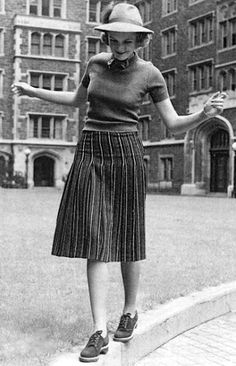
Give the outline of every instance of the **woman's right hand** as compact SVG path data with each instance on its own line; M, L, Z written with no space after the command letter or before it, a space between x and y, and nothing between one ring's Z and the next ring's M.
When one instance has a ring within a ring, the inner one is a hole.
M30 97L34 97L34 88L30 85L24 82L17 82L13 84L12 83L11 89L14 94L18 96L23 96L25 95Z

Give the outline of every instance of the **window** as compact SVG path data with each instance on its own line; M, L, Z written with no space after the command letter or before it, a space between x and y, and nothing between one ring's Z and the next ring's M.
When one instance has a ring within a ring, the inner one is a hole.
M144 1L140 1L135 3L135 4L139 10L144 24L148 23L152 21L152 1L150 0L146 0Z
M227 90L236 91L236 69L232 68L228 70L221 70L218 75L219 85L218 83L218 88L221 90Z
M63 137L63 125L64 117L58 116L42 115L44 116L38 115L30 115L30 122L29 137L32 138L41 138L61 140Z
M107 45L104 44L100 39L96 38L88 38L88 51L87 56L88 54L88 59L89 59L93 56L101 52L107 52Z
M33 15L37 15L38 13L38 0L30 0L29 9L30 14Z
M150 41L148 45L146 47L142 48L141 47L139 51L138 52L139 56L145 60L148 61L152 59L152 41Z
M176 70L174 69L166 72L162 72L163 75L167 86L170 97L171 97L175 96L176 90Z
M39 74L31 73L30 76L30 82L31 86L36 87L34 88L39 88L40 86L40 76Z
M231 19L230 19L220 22L220 45L221 49L229 48L231 47L235 47L236 45L236 17Z
M40 34L36 32L35 32L31 34L31 54L35 55L39 55L40 53Z
M65 57L65 37L61 34L56 35L54 34L49 33L41 34L37 32L33 32L31 35L31 54L34 55L41 55L59 57Z
M43 74L42 77L42 82L43 86L42 84L43 89L51 90L52 86L51 85L51 76L47 74Z
M213 41L213 16L212 14L199 19L195 19L189 22L189 35L190 47L196 47L204 45L209 43Z
M149 140L149 131L151 118L148 114L147 116L140 116L139 121L139 126L138 124L139 131L139 135L143 142Z
M50 138L50 117L48 116L45 116L41 117L41 136L39 137L46 138Z
M42 0L42 15L45 16L49 16L50 12L50 4L49 0Z
M175 27L164 31L162 31L162 56L164 57L168 56L173 55L176 53L177 31L176 27Z
M4 53L4 32L3 28L0 28L0 55L3 55Z
M50 34L44 34L43 39L43 54L46 55L52 55L52 35Z
M162 15L164 16L172 13L177 11L177 0L162 0Z
M4 13L5 9L5 0L0 0L0 13Z
M64 74L58 74L44 73L30 72L30 85L37 88L43 88L48 90L52 90L61 91L66 90L65 83L66 79L66 75Z
M54 80L54 90L56 91L60 91L64 90L64 84L65 76L61 75L55 75Z
M0 98L4 97L3 96L3 70L0 69Z
M164 181L172 181L173 179L173 158L171 157L161 157L160 160L160 166L161 180Z
M236 45L236 18L235 18L229 21L231 22L229 22L230 26L231 40L231 45L234 46Z
M230 71L229 69L229 89L233 91L235 91L236 89L236 71L235 69L231 69Z
M52 17L61 18L62 14L63 0L29 0L29 14L34 15Z
M219 76L220 90L225 91L223 90L227 90L227 75L226 71L221 71L223 72L220 72Z
M104 9L109 3L111 1L107 0L89 0L88 5L88 21L90 22L94 22L99 23L102 21L101 16Z
M55 56L58 57L64 57L64 45L65 43L64 36L60 35L57 35L55 38Z
M61 18L62 2L62 0L54 0L53 3L53 16L56 17Z
M189 66L189 74L190 78L191 92L194 92L207 90L211 88L212 87L213 75L213 70L212 61L207 61L207 62L195 65L193 65Z

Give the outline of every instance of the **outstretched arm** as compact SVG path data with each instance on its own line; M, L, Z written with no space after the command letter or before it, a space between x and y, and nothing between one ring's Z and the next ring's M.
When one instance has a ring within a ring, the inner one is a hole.
M224 104L224 100L227 94L218 92L208 99L204 106L204 107L201 111L188 115L179 116L176 112L169 98L155 104L158 110L163 121L170 130L172 132L175 134L185 132L190 129L194 128L200 123L207 119L215 116L218 114L222 113Z
M22 82L16 82L11 86L13 93L19 96L26 96L38 98L51 102L59 104L67 105L77 107L79 107L80 104L85 102L87 98L87 90L81 83L75 92L57 91L53 91L39 88L35 88L26 83Z

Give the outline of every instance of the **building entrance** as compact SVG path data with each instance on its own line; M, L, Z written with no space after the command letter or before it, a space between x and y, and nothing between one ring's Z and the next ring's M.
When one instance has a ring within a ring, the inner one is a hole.
M34 162L34 186L39 186L43 187L50 186L48 187L54 186L54 167L55 163L53 159L49 157L45 156L41 156L41 157L36 158Z
M211 137L211 147L210 151L211 159L211 166L210 189L211 192L227 192L228 183L229 175L229 135L226 131L222 129L218 129Z
M6 161L4 157L2 156L0 156L0 185L1 185L3 181L6 177Z

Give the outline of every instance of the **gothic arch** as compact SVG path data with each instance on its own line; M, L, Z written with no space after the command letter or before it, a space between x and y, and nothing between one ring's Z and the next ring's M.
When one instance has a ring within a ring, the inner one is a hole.
M229 121L225 118L221 116L216 117L208 120L199 125L188 137L188 141L185 142L191 142L194 150L192 163L194 167L194 173L193 171L194 179L194 183L199 187L207 192L212 191L212 170L213 172L212 163L213 155L211 150L212 136L218 131L224 133L223 131L228 134L228 146L225 152L225 162L226 160L228 165L227 170L227 182L225 183L228 187L232 182L232 176L233 154L231 146L233 139L233 130L232 126Z

